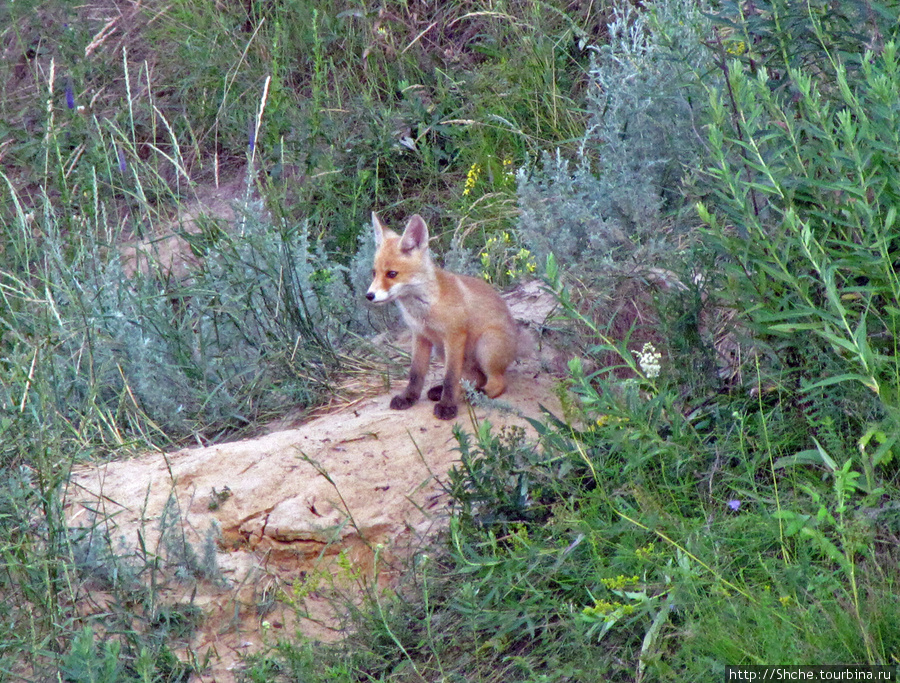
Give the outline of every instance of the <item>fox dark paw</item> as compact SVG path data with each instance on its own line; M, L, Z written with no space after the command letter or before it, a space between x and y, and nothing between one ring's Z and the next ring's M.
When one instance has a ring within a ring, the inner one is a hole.
M439 401L442 395L443 391L442 385L436 385L428 390L427 394L427 398L432 401Z
M439 403L434 406L434 415L438 418L444 420L451 420L457 416L457 405L446 405Z
M409 397L403 394L392 397L390 404L390 408L396 410L404 410L410 408L415 403L417 399Z

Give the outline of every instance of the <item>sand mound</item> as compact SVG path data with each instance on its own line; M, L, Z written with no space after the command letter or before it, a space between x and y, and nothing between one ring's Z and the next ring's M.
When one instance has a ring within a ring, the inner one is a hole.
M241 656L298 629L316 639L334 639L342 636L324 588L342 583L349 590L389 585L396 577L400 562L442 527L446 514L446 497L442 483L458 459L452 424L473 430L473 418L462 405L457 421L443 422L432 416L432 403L424 399L407 411L389 410L390 394L384 394L317 418L299 427L229 444L162 453L81 469L72 475L68 495L71 524L105 529L121 550L143 548L152 554L172 560L172 534L189 544L196 558L202 558L204 546L215 549L215 561L196 559L194 578L166 581L160 597L171 604L191 604L202 609L203 618L188 647L203 656L209 651L211 668L200 680L228 681ZM511 369L509 391L501 398L523 415L539 417L541 404L558 412L554 391L555 379L540 369L548 365L533 353ZM508 412L475 410L475 420L489 419L493 425L527 425L526 421ZM513 303L535 312L539 289L516 292ZM161 539L160 520L178 518L177 528ZM93 602L102 606L104 597L92 593ZM306 610L306 617L298 616L297 605Z

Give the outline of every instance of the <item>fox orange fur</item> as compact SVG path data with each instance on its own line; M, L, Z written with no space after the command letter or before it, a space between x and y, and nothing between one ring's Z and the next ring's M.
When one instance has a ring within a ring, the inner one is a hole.
M447 421L457 415L461 379L471 380L477 389L493 398L503 393L506 388L506 370L517 355L517 328L506 304L491 286L479 279L446 271L435 266L431 258L427 224L418 214L410 217L402 236L387 228L373 211L372 218L377 249L374 259L373 280L365 297L375 304L397 303L406 322L414 334L412 362L407 388L391 400L390 408L400 410L407 409L417 401L421 393L433 348L444 356L445 372L443 382L427 391L428 398L436 402L434 416Z

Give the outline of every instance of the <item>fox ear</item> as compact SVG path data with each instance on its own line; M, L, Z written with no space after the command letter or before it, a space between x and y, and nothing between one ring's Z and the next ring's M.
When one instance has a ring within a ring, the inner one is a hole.
M400 247L401 251L405 253L418 249L427 249L429 239L428 228L423 218L416 213L409 220L401 238Z
M376 212L373 211L371 215L376 247L380 247L384 240L384 233L388 229L381 221Z

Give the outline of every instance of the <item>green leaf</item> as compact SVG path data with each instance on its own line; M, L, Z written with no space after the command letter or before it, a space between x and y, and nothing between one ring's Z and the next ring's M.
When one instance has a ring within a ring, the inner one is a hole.
M808 390L816 388L820 388L850 381L858 381L871 389L871 378L860 374L852 373L845 373L840 375L829 377L809 385L804 389Z
M833 472L835 472L839 469L836 463L828 454L821 445L817 439L813 436L813 440L816 446L816 451L824 464Z
M545 267L547 278L554 289L558 288L559 282L559 268L554 254L552 252L547 255Z
M773 467L778 469L800 465L821 465L821 459L818 453L815 449L808 449L789 456L784 456L775 460Z

